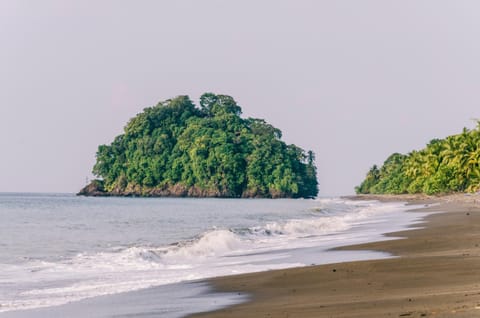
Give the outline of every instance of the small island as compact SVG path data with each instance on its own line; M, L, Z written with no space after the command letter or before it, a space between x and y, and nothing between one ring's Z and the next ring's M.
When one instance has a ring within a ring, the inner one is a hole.
M356 189L357 194L425 194L430 195L480 191L480 121L472 131L464 128L461 134L449 136L443 139L435 139L429 142L423 150L413 151L406 155L395 153L389 156L380 168L375 165L371 168L363 182Z
M316 175L315 156L311 150L307 152L294 145L288 145L281 140L282 135L281 131L261 119L241 117L242 110L231 96L206 93L200 97L199 108L186 96L180 96L159 103L155 106L147 108L130 120L124 129L124 133L116 137L110 145L100 145L96 154L96 163L93 168L94 175L98 177L80 191L77 195L94 196L152 196L246 198L312 198L318 195L318 183Z

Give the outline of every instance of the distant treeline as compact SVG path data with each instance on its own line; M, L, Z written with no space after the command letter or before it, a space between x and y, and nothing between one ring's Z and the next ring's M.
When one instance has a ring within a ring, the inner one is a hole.
M360 194L392 194L415 193L435 194L457 192L474 192L479 190L480 186L480 121L474 130L464 129L461 134L450 136L444 139L434 139L423 149L419 151L413 151L406 155L395 153L390 156L381 167L373 166L360 186L356 187L356 192Z
M147 108L130 120L124 129L124 133L116 137L111 144L99 146L93 172L99 178L79 194L92 195L192 196L201 197L315 197L318 192L314 152L304 150L294 145L288 145L281 141L282 132L261 119L249 118L245 119L240 117L242 110L231 96L206 93L200 97L200 106L196 107L188 96L180 96Z

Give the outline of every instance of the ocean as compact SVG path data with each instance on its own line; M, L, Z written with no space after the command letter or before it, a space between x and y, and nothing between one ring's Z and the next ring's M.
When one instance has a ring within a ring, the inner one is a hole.
M155 317L178 318L191 313L210 310L247 300L249 295L213 293L203 280L213 277L346 261L393 257L385 253L369 251L331 251L333 247L389 239L382 234L404 229L421 221L426 213L406 213L409 208L402 203L382 203L374 201L354 201L338 198L323 198L312 200L150 198L105 198L77 197L71 194L44 194L4 193L0 196L0 317Z

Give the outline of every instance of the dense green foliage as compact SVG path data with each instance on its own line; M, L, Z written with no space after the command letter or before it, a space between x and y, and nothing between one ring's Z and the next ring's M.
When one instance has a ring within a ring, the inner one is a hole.
M419 193L432 194L456 192L474 192L480 190L480 121L476 129L470 130L464 129L461 134L450 136L444 139L434 139L423 149L419 151L414 151L406 155L395 153L388 158L380 168L374 165L370 170L361 185L356 188L356 193L367 194L388 194Z
M314 155L311 151L307 153L294 145L287 145L281 140L281 131L259 119L244 119L240 117L241 109L230 96L207 93L200 97L200 107L197 108L187 96L180 96L146 109L128 122L124 130L124 134L117 136L111 144L98 146L97 161L93 169L94 174L103 180L103 190L108 193L117 194L161 195L235 197L315 197L318 192Z

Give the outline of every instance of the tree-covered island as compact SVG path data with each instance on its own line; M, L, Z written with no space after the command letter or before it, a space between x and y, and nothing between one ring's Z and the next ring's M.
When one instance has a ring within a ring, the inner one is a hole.
M474 192L480 190L480 121L474 130L465 129L460 134L449 136L444 139L433 139L423 150L413 151L406 155L395 153L388 157L381 167L373 166L360 186L356 187L356 193L361 194L402 194L407 193L442 194L456 192Z
M160 103L155 106L147 108L130 120L124 129L124 133L116 137L111 144L99 146L93 171L98 178L81 190L78 195L112 196L160 196L223 197L310 198L318 195L318 185L314 163L315 157L312 151L307 152L294 145L288 145L281 140L282 134L280 130L260 119L249 118L245 119L240 116L242 111L233 98L229 96L206 93L200 97L200 106L196 107L188 96L180 96Z

